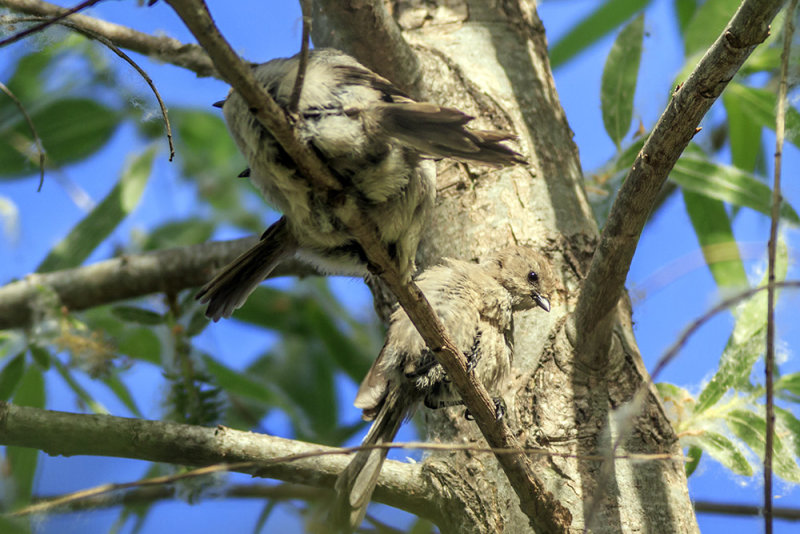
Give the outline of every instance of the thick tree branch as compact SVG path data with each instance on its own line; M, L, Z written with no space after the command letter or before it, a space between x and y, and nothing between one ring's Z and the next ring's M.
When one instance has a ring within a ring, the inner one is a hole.
M129 49L147 56L157 57L161 61L167 62L190 70L201 76L216 76L214 67L204 50L200 46L193 44L184 44L177 40L166 36L155 37L126 27L80 14L68 16L69 24L78 29L104 37L118 47ZM44 17L56 17L69 10L40 0L39 0L0 0L0 7L5 7L17 12Z
M702 59L684 84L676 89L671 100L636 159L617 196L595 252L573 317L568 329L572 342L578 349L578 357L595 366L602 365L605 360L605 351L583 351L585 347L598 346L594 337L598 335L610 335L611 329L603 328L602 323L614 308L622 291L639 237L667 176L682 152L695 134L700 121L757 45L768 37L770 23L786 0L745 0L728 25Z
M14 405L0 401L0 445L18 446L39 449L51 455L84 455L128 458L183 465L204 466L226 463L254 462L258 465L234 470L241 472L306 485L332 488L339 473L350 459L338 449L256 433L239 431L220 426L215 429L183 424L100 415L75 414ZM376 497L380 501L423 516L435 518L430 496L432 490L421 473L422 465L387 461L380 475Z
M445 333L443 326L419 289L413 282L406 285L378 239L374 228L363 227L363 221L341 217L344 213L336 213L362 246L371 263L381 269L380 276L395 294L406 312L453 382L490 446L500 449L519 448L519 442L502 419L497 421L494 404L487 391L473 373L467 373L467 360ZM220 33L201 0L167 0L208 53L221 75L245 100L261 124L269 130L298 166L298 170L319 190L338 191L341 187L337 180L315 155L295 137L292 127L282 110L256 81L247 65L233 50ZM524 455L510 455L498 454L497 457L521 502L521 507L535 529L548 532L566 532L572 520L570 512L545 487L541 480L534 474L531 461Z
M356 57L366 66L384 76L400 87L412 94L416 93L415 88L420 76L420 66L416 55L404 38L396 22L386 8L386 3L382 0L374 0L368 1L314 0L316 25L311 29L316 41L319 39L318 34L323 31L331 32L334 27L336 47Z
M0 329L28 326L34 318L34 310L39 308L37 304L42 294L41 288L56 293L60 304L73 312L121 300L139 297L154 293L175 293L181 290L202 285L211 277L216 270L228 263L256 242L256 236L231 241L217 242L162 250L136 255L126 255L87 266L44 274L31 274L24 279L0 287ZM272 273L273 277L289 275L315 275L315 271L305 264L297 262L284 262Z

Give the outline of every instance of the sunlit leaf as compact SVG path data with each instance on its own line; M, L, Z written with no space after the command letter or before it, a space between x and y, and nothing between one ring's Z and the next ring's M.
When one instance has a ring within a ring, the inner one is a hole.
M721 356L719 369L699 395L695 413L701 413L718 402L732 386L748 384L752 368L763 352L765 347L767 291L761 291L735 308L734 315L736 320L733 331ZM776 258L776 281L781 281L785 279L788 267L788 253L785 241L779 239ZM766 284L766 273L764 278L760 285Z
M155 149L151 148L134 158L123 172L119 181L105 198L81 221L74 227L66 237L54 247L38 268L36 272L47 272L79 266L91 253L137 205L151 172Z
M728 469L737 474L745 476L752 476L753 470L744 453L739 446L723 435L718 433L708 431L704 431L685 439L686 442L701 449Z
M722 202L707 196L683 190L684 202L707 264L718 286L723 288L747 287L747 277L741 260L728 215Z
M800 395L800 373L792 373L780 377L775 383L774 387L776 392L777 391L785 390L796 395Z
M226 366L217 360L209 356L204 356L203 360L207 370L214 378L216 383L228 393L256 400L269 406L275 406L283 404L279 396L278 396L259 380L257 380L245 373L238 372Z
M739 206L750 208L770 216L772 203L772 191L768 186L750 174L731 166L719 164L695 155L685 154L676 163L670 174L670 179L685 189ZM795 224L800 223L800 219L792 206L785 202L781 206L781 217L786 220Z
M733 433L748 445L759 457L764 458L766 434L766 427L764 417L758 414L743 410L733 410L727 414L726 421ZM792 451L787 450L779 433L775 432L773 439L773 471L783 479L793 482L800 482L800 468Z
M601 106L604 125L609 136L619 149L622 140L629 130L633 115L633 103L641 55L644 30L644 15L640 14L621 30L610 51L606 61L602 77L601 90Z
M649 4L651 0L609 0L601 4L590 14L579 22L564 36L550 47L550 58L552 67L555 68L566 62L585 49L595 43Z
M692 446L688 448L687 456L689 460L685 465L685 472L687 477L691 476L698 466L702 456L703 449L697 446Z

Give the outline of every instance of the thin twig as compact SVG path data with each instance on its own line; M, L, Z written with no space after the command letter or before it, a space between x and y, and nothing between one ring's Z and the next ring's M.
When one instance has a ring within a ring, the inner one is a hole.
M31 118L27 112L24 106L8 87L0 81L0 90L8 96L12 100L19 110L28 124L36 144L39 156L40 180L37 192L40 192L42 188L44 180L45 166L45 151L39 135Z
M767 325L765 362L766 416L765 448L763 461L764 467L764 522L766 534L773 534L772 474L774 429L774 392L773 375L775 364L774 344L775 332L774 314L775 300L775 270L777 250L777 235L779 222L781 201L781 176L782 154L785 132L785 120L787 92L788 65L792 38L794 31L794 15L798 0L791 0L785 16L784 36L776 115L776 145L774 157L774 173L771 220L768 247Z
M41 31L47 27L58 22L64 18L97 3L102 0L87 0L79 4L62 12L43 22L26 29L5 39L0 42L0 47L2 47L15 42L31 34Z
M289 113L294 114L297 112L301 95L307 67L309 52L309 41L312 21L311 16L311 5L310 0L300 0L302 12L302 30L301 47L297 74L291 95L288 109Z
M758 517L763 515L763 508L756 505L749 505L725 503L721 503L706 501L694 501L693 504L696 513L702 513L741 516L753 516ZM773 509L773 516L778 519L800 521L800 509L785 507L777 507Z

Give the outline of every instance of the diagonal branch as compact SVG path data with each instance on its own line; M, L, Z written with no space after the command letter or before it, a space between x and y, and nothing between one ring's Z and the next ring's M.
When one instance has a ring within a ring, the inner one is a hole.
M627 274L643 228L671 169L694 135L701 120L756 46L768 36L770 23L786 0L745 0L720 36L697 65L685 83L676 89L671 100L636 159L615 201L595 252L568 331L572 341L578 350L578 356L594 366L603 365L606 356L604 351L584 351L584 347L605 345L595 336L610 335L611 329L603 328L603 321L607 320L621 295Z
M196 44L185 44L175 39L165 36L155 37L123 26L80 14L73 14L66 19L75 28L104 37L117 46L149 56L157 57L159 60L183 67L196 73L200 76L216 76L213 65L204 50ZM0 7L5 7L19 13L51 18L59 16L69 10L41 0L0 0Z
M519 442L503 420L497 420L494 403L486 390L474 374L467 371L467 360L447 335L440 321L419 289L413 282L406 285L378 239L374 228L364 226L363 221L342 217L343 213L337 213L342 222L363 248L370 262L381 270L380 276L395 295L429 347L446 371L490 446L500 449L519 448ZM264 89L256 82L248 66L233 50L220 33L202 0L167 0L172 6L212 59L220 74L247 102L258 121L267 128L298 166L298 170L319 190L341 190L341 186L319 159L302 143L297 140L291 125L281 109ZM571 514L552 493L548 492L540 478L534 474L530 459L523 455L497 455L498 460L521 501L521 508L537 531L566 532L572 520Z

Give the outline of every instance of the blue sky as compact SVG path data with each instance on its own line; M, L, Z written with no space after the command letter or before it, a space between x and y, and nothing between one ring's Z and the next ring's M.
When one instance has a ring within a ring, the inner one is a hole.
M702 264L683 275L662 267L698 256L698 246L679 195L675 195L650 223L642 237L627 281L634 301L635 332L646 364L650 369L686 325L716 302L719 296L708 270ZM36 195L34 179L0 183L0 195L11 199L19 210L19 234L14 238L0 237L0 283L32 271L46 254L84 214L57 183L49 178L42 192ZM603 63L613 40L612 35L555 72L556 85L580 151L584 172L591 173L614 155L615 148L602 127L599 91ZM295 54L300 34L299 12L294 2L261 3L252 1L231 3L215 0L207 2L218 24L235 48L251 62ZM681 47L669 0L656 0L646 13L646 38L634 113L648 129L654 124L666 103L673 78L682 66ZM165 150L158 155L155 172L139 208L90 259L98 260L109 256L115 243L126 241L131 233L172 217L193 214L195 199L188 187L176 179L176 165L167 163ZM193 507L180 502L156 506L142 532L166 532L178 527L198 532L249 531L258 515L261 503L228 501ZM143 465L133 460L80 458L44 458L38 488L47 493L76 490L110 481L130 481L143 475ZM714 370L733 323L728 313L709 322L660 378L697 392ZM66 175L97 201L112 187L126 153L142 145L130 126L119 129L103 152L89 161L63 169ZM167 104L205 108L228 93L226 85L216 80L195 78L194 74L136 56L154 80ZM689 483L693 498L757 504L761 497L760 480L736 477L706 457ZM163 1L150 8L138 8L134 2L103 2L89 13L149 33L163 32L184 42L195 41ZM239 369L264 348L263 332L227 321L206 330L200 343ZM590 11L597 3L592 0L545 1L538 7L551 44L573 24L577 14ZM116 510L48 519L39 525L39 532L73 532L104 531L116 517ZM800 344L800 336L789 315L800 303L796 294L784 294L779 306L779 334L790 359L780 367L785 371L800 370L794 352ZM738 215L733 227L737 239L765 249L770 221L745 209ZM140 366L129 373L141 397L150 401L146 415L157 418L160 408L159 371ZM359 315L372 313L368 293L359 281L336 279L333 287ZM724 532L732 528L756 532L762 528L760 520L699 515L702 532ZM787 147L784 169L784 196L794 207L800 206L800 185L793 179L798 161L797 149ZM74 410L73 397L58 381L48 381L50 408ZM776 505L800 507L800 491L779 481L776 485ZM279 511L268 524L293 529L294 516ZM96 394L115 413L125 414L113 398L100 389ZM149 93L133 71L122 79L143 94ZM342 379L342 399L352 399L356 386ZM797 230L788 230L789 251L799 250ZM764 266L757 256L746 265L754 276ZM654 276L666 272L668 284L653 288ZM237 335L238 347L234 352L224 340L230 335ZM8 62L0 55L0 76L8 75ZM279 417L267 422L270 430L284 427ZM790 523L776 523L776 532L790 532ZM233 230L221 231L217 238L235 237ZM798 267L792 264L789 278L798 278ZM773 144L772 134L764 134L764 142ZM31 43L20 43L15 48L29 47ZM130 68L120 63L120 72Z

